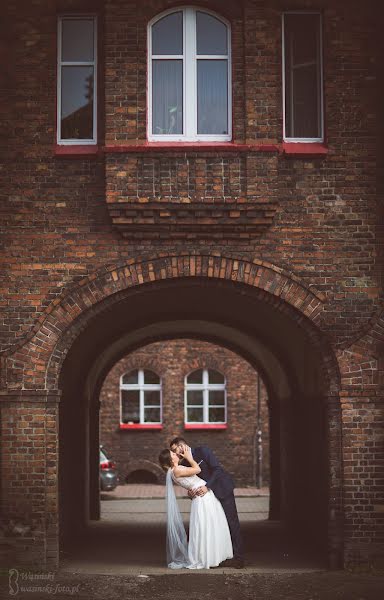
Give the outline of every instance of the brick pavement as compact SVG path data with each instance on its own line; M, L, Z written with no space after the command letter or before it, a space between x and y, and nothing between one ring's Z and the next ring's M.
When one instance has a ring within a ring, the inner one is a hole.
M161 485L147 484L127 484L123 485L119 485L114 491L101 493L109 498L114 498L118 499L127 498L165 498L165 486ZM235 497L260 497L269 496L269 488L245 487L247 488L235 488ZM186 490L176 485L175 490L177 496L182 497L186 495Z

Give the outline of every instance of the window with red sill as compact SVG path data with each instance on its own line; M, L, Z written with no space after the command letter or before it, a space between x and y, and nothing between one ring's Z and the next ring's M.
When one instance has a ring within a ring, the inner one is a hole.
M324 141L323 79L322 68L322 32L321 13L312 11L292 11L284 13L282 22L283 32L283 111L284 131L283 136L285 145L290 144L294 151L301 152L300 144L306 144L307 151L311 151L311 145L319 147Z
M212 428L222 429L226 427L227 422L226 381L224 375L217 371L212 369L197 369L185 377L185 429Z
M60 16L58 22L58 49L57 112L57 144L61 146L86 146L97 145L97 108L96 104L97 94L97 34L96 17L91 15L75 16Z
M148 140L154 142L223 142L231 140L231 108L230 25L225 19L210 11L192 7L179 7L161 13L150 22L148 28Z
M162 420L162 399L161 378L154 372L147 369L136 369L122 375L120 379L120 405L121 409L120 418L120 429L152 429L161 428Z

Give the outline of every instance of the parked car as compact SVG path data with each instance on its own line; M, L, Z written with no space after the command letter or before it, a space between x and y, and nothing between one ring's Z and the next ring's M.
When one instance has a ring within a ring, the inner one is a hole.
M100 491L111 491L115 489L119 482L119 479L116 467L116 463L112 459L108 457L106 450L100 445L99 463L100 479Z

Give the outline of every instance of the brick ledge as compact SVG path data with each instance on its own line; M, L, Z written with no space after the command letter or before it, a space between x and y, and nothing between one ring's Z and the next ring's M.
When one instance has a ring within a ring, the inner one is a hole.
M110 144L102 147L102 151L106 153L134 153L157 152L186 152L190 151L195 152L261 152L280 152L280 144L244 144L229 142L228 143L216 142L204 143L206 142L171 142L165 143L159 142L147 142L142 144Z

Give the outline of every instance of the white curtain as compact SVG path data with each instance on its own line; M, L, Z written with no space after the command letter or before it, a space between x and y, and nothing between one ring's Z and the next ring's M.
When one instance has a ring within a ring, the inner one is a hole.
M182 109L183 99L183 68L181 60L153 60L152 94L153 118L152 133L156 135L162 135L166 134L170 135L183 133L183 113Z
M227 60L198 60L197 69L197 77L198 87L197 91L198 103L198 134L216 134L220 135L228 133L228 72L227 74L228 65Z

